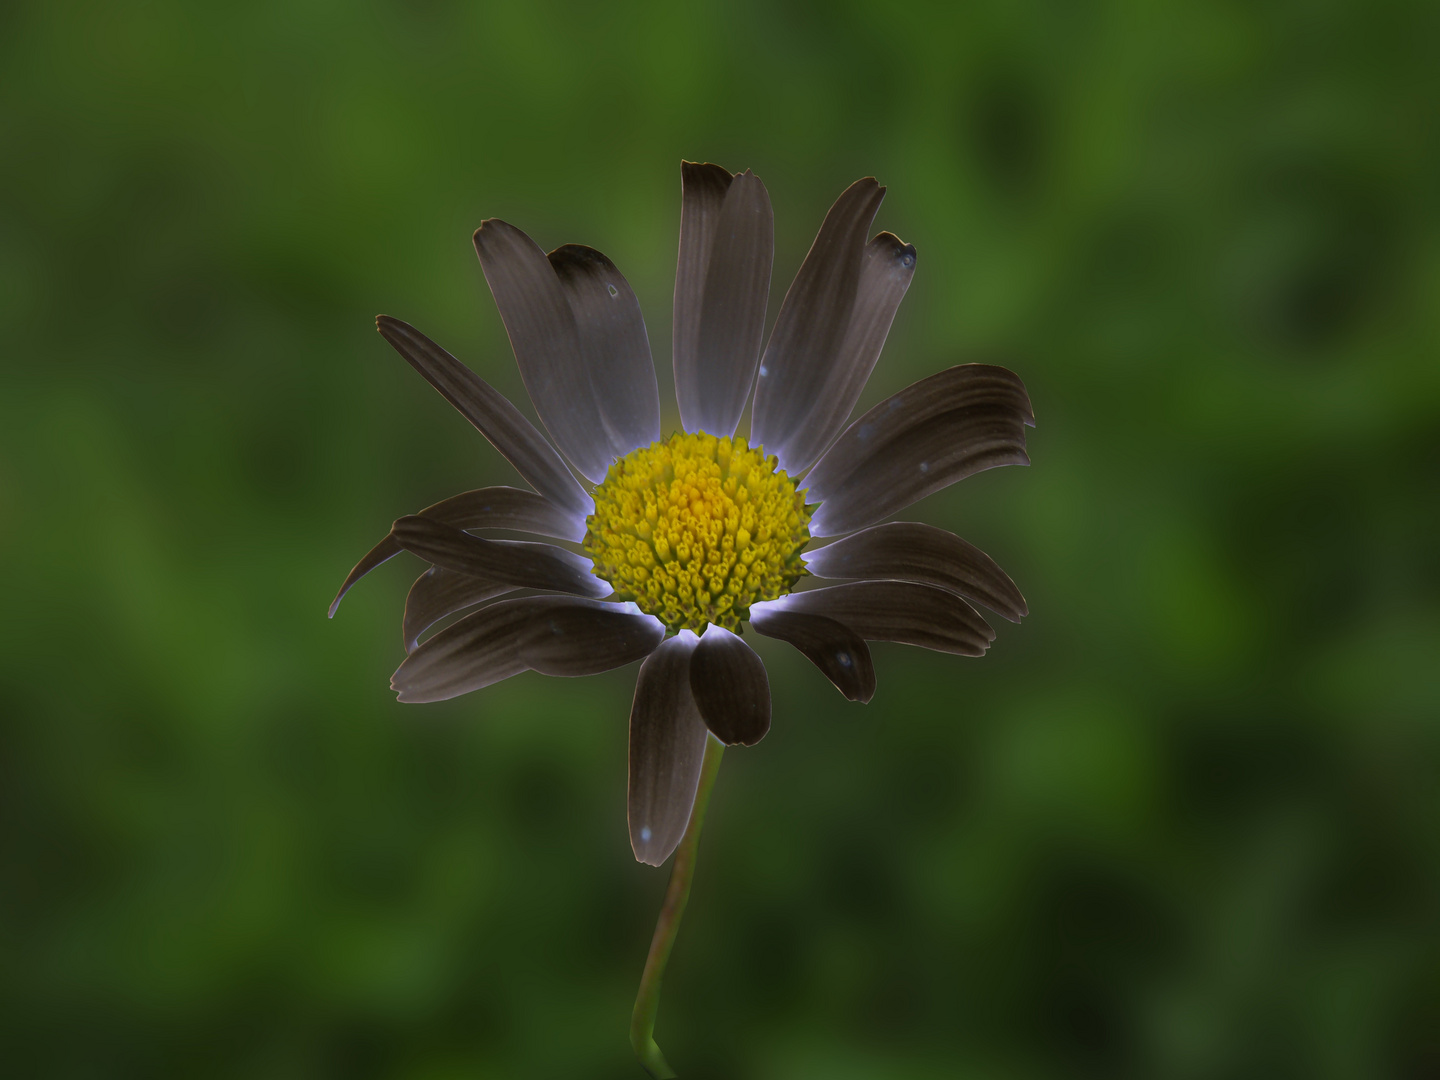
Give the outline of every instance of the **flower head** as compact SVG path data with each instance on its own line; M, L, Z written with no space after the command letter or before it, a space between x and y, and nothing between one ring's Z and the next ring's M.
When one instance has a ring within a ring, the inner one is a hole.
M612 583L617 598L634 601L641 610L660 619L670 631L688 629L701 634L710 623L737 631L755 602L774 600L789 592L806 571L800 555L809 537L809 513L802 495L774 457L749 447L743 438L716 437L702 432L678 434L634 451L617 461L594 493L596 511L588 517L584 548L593 558L596 575Z
M695 798L706 740L754 745L771 725L765 666L742 638L745 629L793 643L849 699L868 702L876 688L868 640L898 641L953 654L980 656L996 636L972 602L1015 622L1028 611L1015 584L988 556L952 533L925 524L884 521L919 499L983 468L1026 463L1025 427L1035 422L1023 383L1004 367L965 363L924 379L849 420L916 268L915 249L888 232L868 233L885 191L871 178L853 183L831 208L761 350L773 250L773 218L766 188L754 174L685 162L674 310L673 363L682 431L664 435L646 330L632 289L612 263L595 249L569 244L546 254L524 232L492 218L475 233L475 245L546 438L504 397L414 327L384 315L376 321L382 336L509 460L530 488L492 487L466 492L400 519L351 572L330 610L362 575L405 549L431 564L410 589L402 625L407 656L391 680L402 701L436 701L476 690L526 670L565 676L591 674L642 659L630 724L630 832L637 859L659 865L679 844ZM489 530L527 533L549 541L518 541L482 536ZM735 435L746 405L753 402L749 437ZM462 616L422 641L428 629L456 614Z

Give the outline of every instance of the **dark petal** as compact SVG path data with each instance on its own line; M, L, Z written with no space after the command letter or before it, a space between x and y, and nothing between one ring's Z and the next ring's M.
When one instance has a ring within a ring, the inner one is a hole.
M545 253L524 232L498 219L487 219L474 234L474 244L485 275L510 340L523 381L540 418L554 442L576 468L593 482L601 482L612 459L600 406L589 379L576 321L564 288Z
M1035 423L1029 399L1021 380L1006 368L971 363L949 369L914 384L871 409L847 428L805 479L809 501L822 503L810 522L811 535L824 536L850 532L879 521L915 501L973 473L1004 464L1028 464L1024 427Z
M402 550L391 535L387 535L373 547L350 571L328 609L328 617L333 618L343 598L354 585L372 570L392 558Z
M896 641L939 651L974 656L983 655L996 634L973 607L954 593L929 585L899 581L863 581L792 594L785 598L752 607L752 619L758 607L762 616L776 610L822 615L846 625L866 640Z
M837 579L894 579L933 584L979 603L1015 623L1028 613L1026 601L1010 577L984 552L951 532L921 523L893 522L857 533L805 554L806 567L818 577Z
M399 667L390 681L402 702L428 702L448 699L492 684L531 668L553 674L583 674L642 658L663 638L663 628L652 617L630 614L626 605L607 604L572 596L532 596L497 602L461 619L427 639ZM625 641L623 648L601 644L601 636L618 634ZM576 650L599 650L600 657L575 660Z
M550 444L506 398L438 345L404 322L384 315L377 317L377 328L390 344L493 444L535 490L563 511L580 521L593 510L593 503Z
M401 547L436 565L492 582L509 584L521 587L559 591L594 597L607 595L613 590L592 573L589 559L547 544L489 540L471 535L457 528L430 518L413 515L398 519L392 528L392 535Z
M872 370L915 268L915 250L887 232L866 243L867 232L886 191L871 177L852 184L829 211L805 261L787 293L761 363L756 389L751 441L778 455L781 467L794 476L812 465L843 427Z
M489 605L445 628L424 642L401 664L392 677L391 684L401 702L425 702L445 700L495 683L524 671L528 665L518 655L517 636L537 611L537 607L553 597L528 597Z
M464 529L490 528L529 532L577 541L582 540L585 533L584 519L570 515L534 492L506 486L497 486L468 491L441 501L420 511L420 515L433 518ZM387 534L353 568L331 605L331 618L347 591L367 573L403 550L391 534Z
M433 565L416 579L406 599L402 630L406 653L415 651L420 635L441 619L503 594L514 591L516 586L492 582Z
M583 540L586 530L584 516L576 517L557 508L554 504L531 491L505 486L494 486L460 493L423 509L418 514L465 529L498 529L531 533L579 542Z
M690 660L697 641L693 634L683 632L663 643L641 664L630 718L629 755L628 818L631 843L637 861L659 867L682 839L692 810L708 733L690 690Z
M785 442L783 464L792 476L807 468L826 451L846 423L867 382L882 349L897 310L913 276L916 263L915 249L889 232L881 232L867 244L854 309L839 351L828 369L822 369L824 381L821 387L796 393L813 395L813 407L802 415L799 430Z
M702 430L717 436L733 435L753 382L761 345L773 257L773 213L764 184L748 170L732 179L713 220L698 313L687 311L683 318L697 321L693 341L677 321L677 345L683 331L688 352L675 355L677 398L683 424L688 431ZM717 184L711 173L701 173L698 213L706 213ZM691 257L683 233L689 208L682 210L682 270ZM682 288L677 277L677 298ZM688 191L690 175L684 175Z
M633 605L608 603L574 597L555 597L552 605L529 621L519 641L519 655L528 666L545 675L572 677L596 674L642 659L652 653L664 638L664 625L652 616L640 613Z
M626 279L603 253L583 245L565 245L547 255L568 301L576 323L587 373L606 428L611 459L618 459L638 447L656 442L661 434L658 389L647 334L638 302Z
M677 398L684 426L691 431L696 427L684 418L699 416L698 346L705 281L721 209L733 177L728 171L717 165L682 162L682 216L674 297L672 351Z
M769 731L771 716L771 705L767 673L762 660L742 639L721 627L711 624L705 631L691 657L690 676L691 690L700 713L710 731L725 744L755 745Z
M762 635L787 641L811 660L848 700L870 702L876 689L876 678L871 654L863 638L848 626L826 616L783 610L764 611L752 607L750 623Z

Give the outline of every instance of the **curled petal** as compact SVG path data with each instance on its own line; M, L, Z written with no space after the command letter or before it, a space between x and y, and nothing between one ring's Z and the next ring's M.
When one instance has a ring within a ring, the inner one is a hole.
M333 618L343 598L354 585L371 571L403 550L395 541L392 535L387 533L350 571L329 607L328 617Z
M847 428L805 478L809 501L822 503L810 521L812 536L841 535L874 523L921 498L978 471L1005 464L1028 464L1024 428L1035 423L1025 385L1008 369L990 365L970 364L954 367L916 383L871 409Z
M690 690L690 661L697 639L686 630L661 644L641 665L630 718L629 751L628 820L632 848L638 861L659 867L682 839L694 802L708 732Z
M864 639L893 641L961 655L980 656L988 649L996 634L972 606L952 592L925 584L889 580L857 582L797 593L752 607L752 618L758 607L762 614L779 610L821 615L845 625Z
M432 518L463 529L493 528L534 533L577 541L583 538L585 532L584 515L578 517L559 508L555 504L534 492L506 486L497 486L468 491L441 501L420 511L420 516ZM387 534L353 568L332 603L329 613L332 618L344 596L354 584L369 572L403 550L392 534Z
M691 656L690 675L691 690L705 724L716 737L726 744L755 745L770 728L771 706L768 678L763 662L742 639L721 627L712 624L708 626Z
M836 579L891 579L933 584L981 604L1014 623L1029 612L1024 598L1011 578L983 551L952 533L923 523L893 522L858 532L805 555L807 568L818 577Z
M508 584L521 587L559 591L594 597L608 595L612 589L592 573L589 559L547 544L486 540L427 517L415 515L397 519L391 531L401 547L436 565L491 582Z
M441 501L420 511L421 515L445 522L463 529L499 529L532 533L579 542L585 535L584 514L577 517L561 510L548 500L534 492L507 486L495 486L468 491Z
M761 634L788 642L814 663L848 700L870 702L876 689L876 677L871 654L863 638L849 627L829 617L797 611L778 610L761 610L761 604L751 610L751 626Z
M531 668L544 672L563 675L591 673L641 658L658 644L664 631L652 617L632 613L628 605L609 604L574 596L530 596L493 603L441 630L413 651L392 676L391 684L402 702L442 701L487 686ZM600 638L616 634L624 641L624 648L601 644ZM598 646L596 655L582 655Z

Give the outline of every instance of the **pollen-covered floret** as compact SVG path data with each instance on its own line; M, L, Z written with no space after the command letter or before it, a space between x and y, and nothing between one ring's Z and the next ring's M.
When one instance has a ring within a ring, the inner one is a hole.
M674 631L687 628L699 633L710 622L735 631L752 604L786 595L805 572L800 553L809 539L809 515L802 495L774 458L748 446L744 438L719 438L703 433L680 433L634 451L611 466L605 481L595 490L595 513L588 518L584 546L595 562L594 573L611 584L620 599L630 600Z

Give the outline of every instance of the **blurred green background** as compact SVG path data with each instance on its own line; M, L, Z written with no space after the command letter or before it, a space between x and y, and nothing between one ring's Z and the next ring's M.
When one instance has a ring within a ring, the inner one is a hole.
M761 746L727 755L659 1018L658 1039L687 1079L1424 1078L1440 1075L1440 89L1440 9L1428 2L774 4L102 3L0 5L0 596L0 1072L19 1077L623 1078L640 1076L625 1042L629 1011L666 875L632 861L624 825L626 720L634 669L579 682L529 675L444 705L399 707L387 689L414 560L386 565L325 621L334 588L394 517L461 490L516 476L373 332L377 311L411 320L520 402L518 374L469 241L483 217L504 216L548 247L580 241L608 252L636 287L667 396L681 157L757 170L777 212L773 313L833 197L863 174L891 187L877 223L918 246L920 269L862 405L965 358L1001 357L1027 379L1038 417L1030 469L993 469L914 509L983 546L1017 579L1034 613L979 662L877 645L880 691L870 706L849 705L798 655L761 638L774 686L775 728Z

